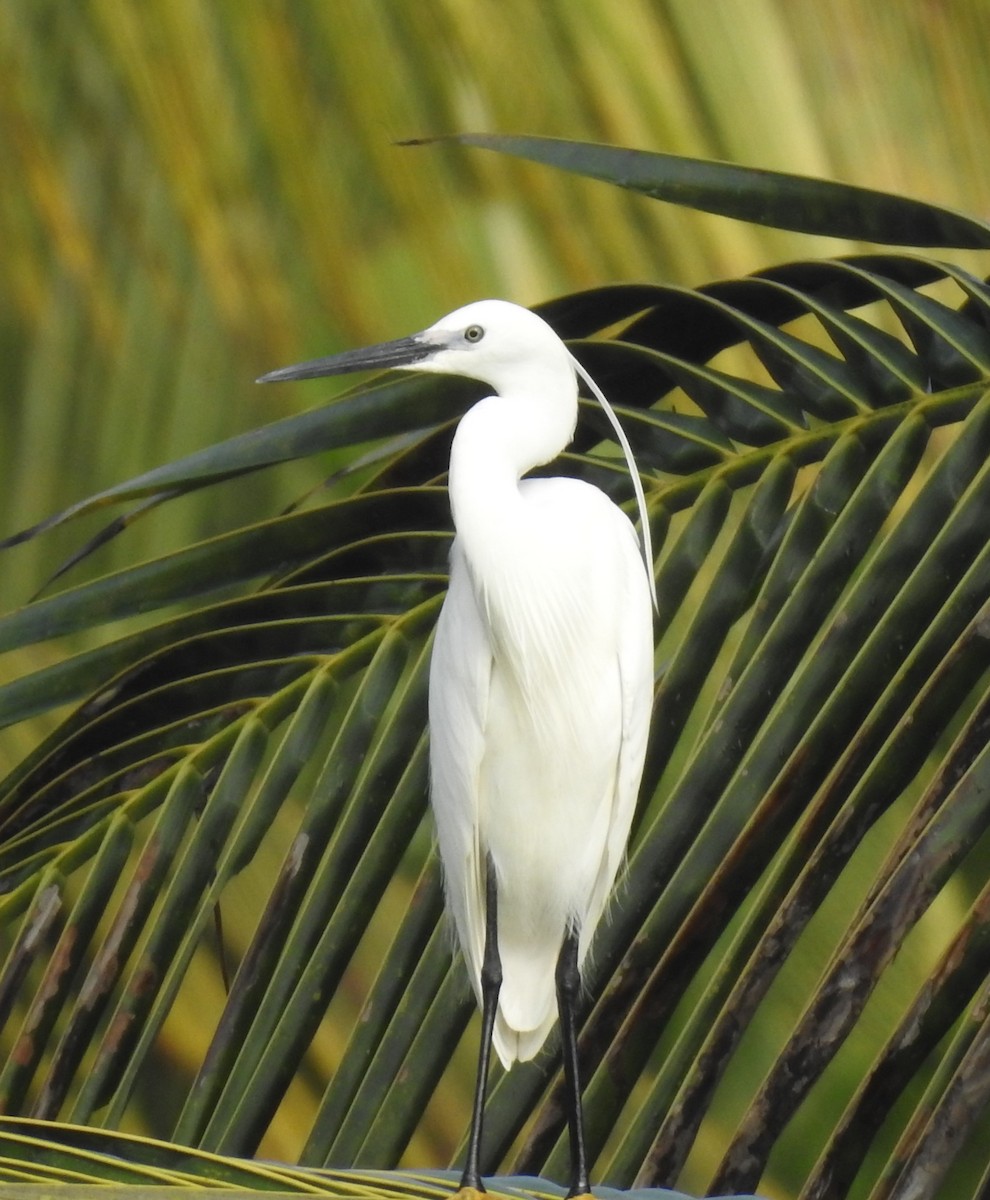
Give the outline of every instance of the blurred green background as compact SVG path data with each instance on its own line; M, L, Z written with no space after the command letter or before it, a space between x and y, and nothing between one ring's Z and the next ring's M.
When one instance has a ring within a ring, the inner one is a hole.
M496 294L525 304L603 281L650 279L696 284L795 257L842 252L843 246L691 214L541 168L455 147L396 148L395 139L458 130L524 132L622 144L825 176L918 196L979 214L990 211L984 139L990 120L990 10L979 0L878 6L847 0L741 0L532 3L521 0L142 0L7 0L0 8L0 160L5 166L0 208L0 469L5 533L140 470L320 400L321 385L257 389L254 375L287 361L408 331L473 298ZM148 554L224 521L211 498L141 532ZM54 542L23 550L0 581L2 607L24 600L60 551ZM315 463L231 497L230 504L268 506L267 486L292 495L324 469Z
M282 363L408 332L471 299L494 294L525 304L610 281L654 280L695 284L795 258L841 253L850 247L693 214L530 165L452 146L397 148L396 139L464 130L533 133L640 147L823 176L912 195L985 216L990 213L985 131L990 127L990 9L983 0L867 5L854 0L623 0L430 0L5 0L0 6L0 246L0 536L145 469L321 401L332 384L255 388L254 376ZM333 472L333 454L169 504L92 557L86 572L157 554L250 516L272 513ZM17 548L2 559L0 610L25 602L99 519ZM433 1161L450 1151L463 1131L465 1111L456 1089L438 1094L430 1142L412 1146L409 1161ZM162 1050L179 1067L202 1054L188 991ZM55 720L52 716L2 733L0 771L6 772ZM0 658L4 680L58 659L65 646L50 642ZM272 1154L294 1154L291 1104L265 1146ZM360 963L352 993L336 1001L353 1012L361 1003ZM204 973L202 1003L215 1003L216 976ZM332 1021L315 1054L335 1057Z

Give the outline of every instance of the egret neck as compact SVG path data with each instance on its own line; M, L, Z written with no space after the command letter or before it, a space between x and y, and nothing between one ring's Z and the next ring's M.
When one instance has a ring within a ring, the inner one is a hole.
M530 385L525 391L506 390L477 402L459 423L452 443L449 472L449 497L456 530L474 545L490 545L494 548L503 540L514 513L524 517L518 483L528 471L557 457L573 438L578 413L576 377L568 362L562 360L557 370L543 370L539 388Z

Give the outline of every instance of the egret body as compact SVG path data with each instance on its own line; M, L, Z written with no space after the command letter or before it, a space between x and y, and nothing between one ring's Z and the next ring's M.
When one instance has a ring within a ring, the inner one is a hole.
M548 324L528 310L496 300L463 307L413 337L274 372L264 380L311 377L376 366L461 375L481 381L493 389L461 418L450 455L449 494L456 534L451 554L450 583L436 630L429 685L431 795L444 874L447 904L482 1012L482 1039L471 1136L462 1186L484 1191L479 1172L483 1107L490 1044L506 1067L536 1055L560 1014L572 1153L571 1196L589 1191L575 1045L580 971L623 859L643 767L653 691L652 584L631 522L601 490L572 478L525 479L526 472L555 458L572 439L579 408L575 360Z

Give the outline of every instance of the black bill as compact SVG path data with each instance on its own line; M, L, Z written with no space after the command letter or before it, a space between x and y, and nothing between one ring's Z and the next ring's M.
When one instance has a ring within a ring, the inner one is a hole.
M430 357L441 347L427 341L422 333L368 347L347 351L340 354L285 367L268 372L257 379L257 383L271 383L315 378L349 373L364 370L381 370L411 365Z

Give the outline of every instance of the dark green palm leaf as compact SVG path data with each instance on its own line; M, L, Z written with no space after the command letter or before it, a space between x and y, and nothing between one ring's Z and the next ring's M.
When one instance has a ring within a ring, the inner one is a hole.
M990 299L984 283L959 269L918 258L873 255L788 266L700 289L622 285L563 298L542 308L618 406L646 479L660 601L657 710L627 876L586 976L594 1003L583 1026L589 1144L601 1175L622 1186L677 1182L705 1115L736 1105L740 1123L711 1182L726 1189L756 1187L772 1152L787 1152L795 1105L842 1056L873 993L887 988L894 956L950 882L972 894L954 938L965 972L946 943L933 996L911 995L863 1090L824 1103L809 1190L833 1175L853 1179L867 1150L858 1114L877 1089L906 1088L955 1023L964 1022L900 1129L904 1139L888 1171L939 1170L940 1134L973 1089L983 1042L976 1012L986 936L985 875L967 857L990 823L983 736L989 663L983 629L990 579L984 517L990 497ZM10 944L0 983L11 1057L0 1078L5 1111L118 1127L149 1101L166 1026L207 943L216 905L242 904L252 915L223 1013L211 1016L209 1049L161 1117L160 1131L209 1152L253 1153L299 1075L316 1071L309 1050L383 904L400 913L391 943L304 1131L306 1163L393 1167L415 1131L474 1006L439 919L439 886L425 835L425 676L451 532L442 480L452 422L474 393L465 387L387 381L315 412L204 451L84 501L32 532L107 505L178 496L333 445L376 448L345 489L146 563L68 586L0 620L0 646L14 648L140 616L138 626L0 688L4 721L83 701L0 785L2 910ZM489 1109L489 1162L554 1177L563 1170L563 1112L552 1054L496 1078ZM795 961L807 925L846 886L854 891L823 977L799 984L804 1002L763 1060L746 1042L779 975ZM628 481L590 404L565 467L628 502ZM863 874L855 856L889 812L898 818L883 861ZM919 242L918 208L877 201L873 216L891 216ZM984 227L935 215L926 227L960 239ZM826 188L822 202L861 204L865 198Z
M919 201L834 182L745 167L733 164L553 138L483 134L456 134L449 139L460 144L492 150L616 184L660 200L761 225L883 244L990 249L990 224Z

